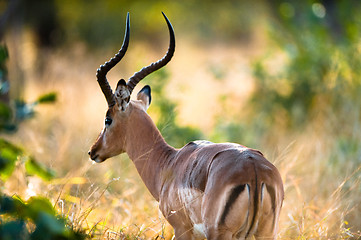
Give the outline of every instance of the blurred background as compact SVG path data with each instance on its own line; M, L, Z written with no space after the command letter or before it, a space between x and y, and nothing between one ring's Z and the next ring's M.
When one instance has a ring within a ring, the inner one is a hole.
M148 111L168 143L179 148L191 140L206 139L216 142L234 142L261 150L280 170L285 186L285 199L279 227L279 239L359 239L361 228L360 206L361 128L361 2L328 0L320 1L267 1L263 0L249 1L226 0L222 1L108 0L101 1L37 0L0 0L0 127L0 173L2 195L22 201L29 209L33 199L46 201L55 209L54 216L64 218L65 226L61 233L70 229L94 239L172 239L172 230L157 209L157 204L147 191L126 154L110 159L100 165L89 161L87 153L102 128L107 105L95 78L96 69L116 53L123 42L126 13L130 12L131 31L128 51L122 61L107 76L113 88L121 77L126 79L144 66L161 58L168 48L169 36L161 11L165 13L173 24L176 36L176 52L171 62L164 68L144 79L137 88L148 84L152 87L153 101ZM25 216L0 214L1 223L16 222L15 228L26 228L30 235L34 233ZM37 229L41 229L39 219L30 217Z

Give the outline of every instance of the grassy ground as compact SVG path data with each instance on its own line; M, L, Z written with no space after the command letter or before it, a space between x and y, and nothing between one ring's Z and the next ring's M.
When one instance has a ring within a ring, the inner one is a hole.
M76 229L81 229L93 239L172 239L172 227L170 227L157 209L157 204L147 191L130 160L124 155L110 159L101 164L95 164L88 160L87 152L102 127L106 108L106 104L95 79L95 72L99 64L103 63L113 53L109 52L105 58L101 53L87 53L86 48L80 44L72 49L49 54L43 53L41 60L35 52L27 52L18 60L27 62L24 72L27 78L24 95L26 99L33 99L40 94L52 90L58 91L59 101L54 105L39 107L37 116L23 124L16 135L7 137L22 145L38 159L57 171L58 177L50 182L43 182L35 178L29 178L25 182L21 164L5 187L6 191L10 194L16 193L26 198L35 194L47 196L62 215L69 219L70 224ZM265 138L253 140L258 143L248 147L259 148L280 170L285 185L285 199L280 221L279 239L357 239L361 237L360 196L361 165L360 160L361 150L360 105L355 103L350 109L346 125L337 114L332 114L332 107L326 105L324 111L329 111L328 117L315 117L306 124L302 131L288 129L280 127L269 131ZM253 82L250 69L250 52L237 47L221 46L208 49L190 44L180 39L175 58L169 66L170 82L166 87L168 97L177 103L178 125L191 125L200 129L206 138L223 139L219 131L215 135L214 130L221 116L226 118L243 117L235 113L244 108L246 101L253 89ZM114 87L117 78L129 76L149 61L136 59L139 55L159 57L157 53L145 54L147 46L135 45L127 56L127 61L115 69L108 77ZM37 70L42 61L46 61L46 67L41 73ZM191 61L186 56L193 53ZM239 143L248 145L248 141ZM151 79L147 82L152 85Z

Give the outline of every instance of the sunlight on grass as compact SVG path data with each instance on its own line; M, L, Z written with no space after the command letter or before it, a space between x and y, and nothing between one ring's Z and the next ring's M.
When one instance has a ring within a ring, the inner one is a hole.
M277 166L284 182L285 197L280 219L278 239L361 239L361 110L360 95L361 43L359 39L341 44L337 49L312 15L310 20L314 29L302 32L302 37L298 37L298 27L285 32L286 37L278 34L278 25L270 26L271 36L266 36L264 25L254 30L257 40L245 46L239 42L226 41L214 44L210 41L203 45L187 36L177 35L177 49L173 60L165 69L149 76L134 91L148 83L155 90L149 112L165 136L174 145L181 145L186 140L201 136L216 142L232 141L261 150L269 160ZM144 185L130 159L124 154L97 165L89 160L87 152L102 128L107 105L94 75L98 66L114 54L113 49L94 50L80 40L52 51L36 49L31 33L26 30L18 41L9 41L9 79L17 79L19 74L26 76L23 98L35 104L58 100L53 105L38 105L35 116L21 124L16 134L2 133L3 137L27 150L22 153L10 154L14 163L10 173L1 181L2 193L24 200L24 206L35 196L43 196L49 200L60 216L67 220L70 228L86 234L90 239L173 239L173 230L158 209L158 205ZM113 88L118 78L127 78L145 64L162 56L160 48L134 41L124 61L108 74L108 79ZM291 3L282 3L279 10L287 28L287 21L292 21L296 9ZM309 9L321 16L320 5L314 5ZM31 161L32 157L41 161L43 165ZM21 73L15 71L24 62ZM111 32L112 26L105 32Z
M48 164L56 170L61 177L46 183L33 180L22 185L9 183L9 189L18 189L19 194L30 190L37 194L44 194L50 198L58 211L69 220L72 228L84 230L89 237L96 239L171 239L173 230L161 215L156 203L146 189L129 159L125 155L111 159L101 164L95 164L88 160L87 151L101 127L106 105L91 71L78 73L81 68L77 68L64 75L53 69L48 70L54 74L53 80L47 84L49 89L68 89L60 94L61 99L54 108L46 106L40 109L37 119L25 123L14 138L29 149L34 149L38 159L49 160ZM356 239L361 234L356 227L361 218L357 214L360 210L359 200L360 190L360 165L351 170L341 163L336 166L330 165L329 160L332 156L330 150L335 147L337 139L333 137L332 131L326 131L317 119L304 131L287 136L279 135L274 139L277 144L271 143L262 147L270 161L279 168L285 185L285 200L281 215L279 231L279 239L340 238ZM37 83L31 81L27 93L31 99L39 90ZM70 63L70 58L57 56L54 65ZM73 82L73 76L83 76ZM359 139L361 135L358 129L355 134ZM72 100L80 104L71 104ZM86 84L88 88L80 88ZM337 159L345 156L336 156Z

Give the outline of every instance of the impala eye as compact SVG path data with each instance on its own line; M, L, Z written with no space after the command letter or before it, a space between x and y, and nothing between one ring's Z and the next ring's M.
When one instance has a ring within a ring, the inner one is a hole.
M108 117L106 117L105 122L106 127L107 126L111 125L112 121L112 119Z

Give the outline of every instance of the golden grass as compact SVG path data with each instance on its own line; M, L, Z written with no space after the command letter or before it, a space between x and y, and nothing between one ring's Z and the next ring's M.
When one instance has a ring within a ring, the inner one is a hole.
M54 105L39 107L37 117L23 124L15 136L8 136L22 145L39 160L58 171L58 178L47 184L29 176L25 182L21 164L5 187L9 193L16 193L25 197L37 194L45 195L50 198L60 213L68 219L73 228L82 230L94 239L172 239L172 229L158 211L156 202L147 191L130 160L124 155L110 159L101 164L95 164L88 160L87 152L102 127L106 104L95 80L95 69L107 58L98 53L96 58L90 58L84 47L80 45L65 53L51 53L43 58L47 58L47 64L42 74L35 72L36 67L24 69L26 76L25 99L32 100L42 93L55 90L59 92L59 102ZM279 169L283 178L285 187L285 199L279 226L279 239L360 239L361 222L360 188L360 165L351 164L347 161L336 164L330 163L330 150L336 146L332 130L327 131L325 125L316 121L308 124L307 130L296 133L289 133L278 136L275 141L264 145L266 155ZM181 51L190 52L185 49L178 49L174 62L170 65L172 82L168 85L170 97L178 101L181 121L199 127L209 135L214 124L213 119L206 123L206 127L199 125L205 113L210 120L215 116L220 105L215 99L220 95L234 93L237 84L234 79L239 69L234 65L229 66L223 70L233 73L223 79L226 88L219 90L222 85L207 69L212 62L205 60L209 53L201 48L193 46L193 50L197 49L197 53L192 60L197 69L189 68L186 78L180 66L185 63ZM125 72L127 77L135 70L130 63L120 66L108 75L112 84ZM248 95L252 85L248 72L244 80L248 85L241 85L242 92L232 97L240 102L231 107L238 107ZM226 59L230 53L228 48L217 49L217 54ZM135 47L129 54L128 61L137 59L135 53L142 52ZM195 109L206 109L203 115L188 114ZM360 141L361 131L358 127L356 135ZM206 87L207 95L198 95ZM238 54L231 59L240 60ZM348 156L333 156L342 159ZM248 60L243 60L247 67Z

